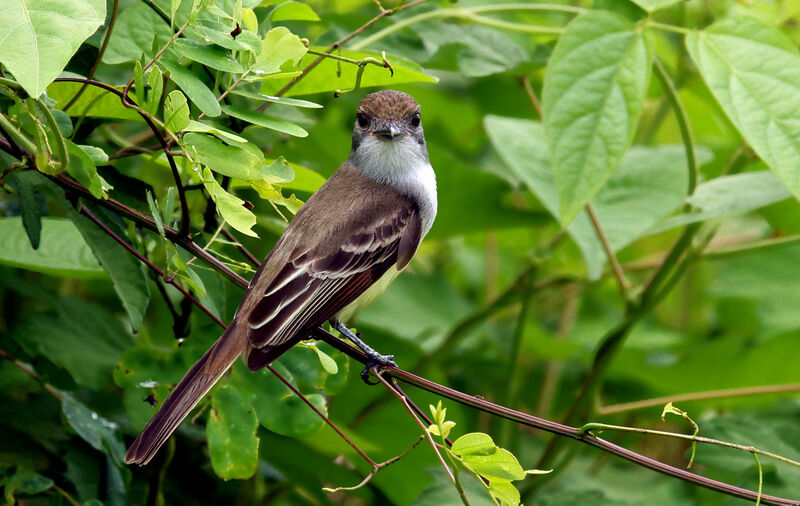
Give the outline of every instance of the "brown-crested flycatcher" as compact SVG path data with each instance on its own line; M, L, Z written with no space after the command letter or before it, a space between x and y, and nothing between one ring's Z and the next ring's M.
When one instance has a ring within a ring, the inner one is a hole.
M289 345L308 337L310 330L326 321L361 347L375 364L393 365L392 357L380 355L365 345L343 325L358 309L379 295L412 258L421 240L429 230L436 215L437 201L435 174L429 162L420 116L420 107L411 96L397 91L385 90L367 96L359 103L349 159L307 200L253 277L232 322L225 332L185 375L128 450L124 461L146 465L193 408L241 355L252 371L264 367Z

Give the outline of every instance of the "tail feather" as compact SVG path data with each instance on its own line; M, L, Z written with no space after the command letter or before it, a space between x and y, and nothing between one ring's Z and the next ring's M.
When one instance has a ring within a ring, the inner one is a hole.
M125 463L147 464L190 412L243 352L244 347L233 324L206 353L196 362L166 399L159 410L129 448L125 456Z

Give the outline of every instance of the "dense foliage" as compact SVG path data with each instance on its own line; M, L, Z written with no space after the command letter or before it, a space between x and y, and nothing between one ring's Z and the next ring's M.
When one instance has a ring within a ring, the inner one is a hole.
M0 7L0 437L0 481L7 504L461 504L459 488L472 504L730 504L739 500L613 457L607 453L458 404L409 387L405 391L432 417L431 440L459 439L442 462L426 440L356 490L323 490L357 484L371 471L362 458L270 370L252 374L238 362L148 467L131 469L121 462L125 449L172 387L222 331L212 318L230 321L243 291L232 281L255 272L246 250L263 259L299 206L347 157L357 101L372 89L406 90L420 102L426 137L439 188L438 219L408 270L352 323L378 351L395 354L401 368L482 399L576 427L591 422L693 434L755 448L732 448L605 428L602 437L655 459L725 483L796 500L800 491L800 447L800 403L796 359L800 344L800 86L800 4L792 0L598 0L558 4L424 1L116 0L13 0ZM358 379L362 366L328 344L308 342L289 350L273 367L377 463L400 455L420 439L421 428L401 402L381 386L368 387ZM494 496L463 471L456 488L443 469L444 460L454 470L470 468L489 478Z

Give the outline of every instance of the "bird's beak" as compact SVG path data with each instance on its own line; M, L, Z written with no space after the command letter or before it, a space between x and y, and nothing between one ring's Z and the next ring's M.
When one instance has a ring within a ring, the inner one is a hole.
M388 140L392 140L403 133L403 130L400 126L393 122L388 122L380 126L375 132L374 130L374 134L379 137Z

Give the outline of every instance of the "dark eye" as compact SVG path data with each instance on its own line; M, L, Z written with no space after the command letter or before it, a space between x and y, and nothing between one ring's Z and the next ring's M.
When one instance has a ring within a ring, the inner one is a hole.
M421 120L420 113L414 113L411 118L411 125L414 127L418 127L420 124Z
M368 116L367 115L362 113L358 113L357 116L357 120L358 124L361 128L365 128L369 125L370 121Z

